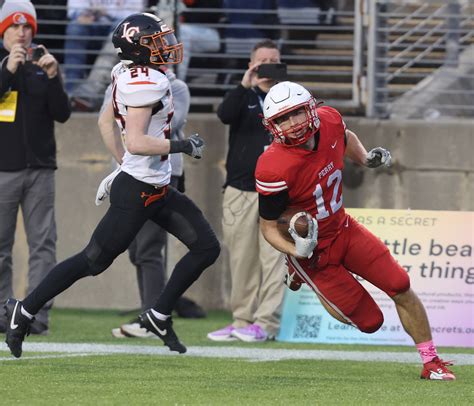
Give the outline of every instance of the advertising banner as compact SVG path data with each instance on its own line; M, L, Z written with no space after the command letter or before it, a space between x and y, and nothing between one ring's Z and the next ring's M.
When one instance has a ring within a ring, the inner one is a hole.
M385 243L393 255L409 274L412 287L422 301L427 311L435 343L442 346L474 347L474 266L473 255L474 233L474 212L460 212L401 210L347 209L348 213L364 225ZM298 292L286 291L282 312L281 329L278 337L279 341L326 343L353 343L383 345L413 345L412 340L403 330L393 301L384 293L369 283L354 275L370 293L380 307L384 315L384 324L376 333L368 334L362 333L354 327L340 323L327 313L311 289L305 284Z

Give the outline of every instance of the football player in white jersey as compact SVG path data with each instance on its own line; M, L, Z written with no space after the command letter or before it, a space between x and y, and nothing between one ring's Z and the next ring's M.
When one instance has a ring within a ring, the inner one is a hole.
M182 152L199 159L204 146L203 139L196 134L184 140L170 141L170 123L173 113L173 106L169 80L161 69L161 65L181 63L182 57L182 44L178 43L171 29L157 16L145 13L130 15L118 25L113 34L112 40L121 61L112 71L113 92L112 103L108 108L112 109L122 133L123 141L112 133L104 136L106 145L121 166L121 170L117 173L110 189L110 207L98 225L86 247L80 252L55 266L35 290L22 301L10 298L5 305L8 322L6 342L15 357L20 357L25 336L29 334L30 325L35 315L43 305L83 277L98 275L107 269L118 255L126 250L147 219L153 221L180 240L190 251L178 262L155 306L140 315L140 325L157 335L171 351L185 352L186 348L179 340L172 327L171 312L178 298L185 292L207 267L214 263L220 252L220 245L211 227L198 207L187 197L169 186L171 171L168 154Z

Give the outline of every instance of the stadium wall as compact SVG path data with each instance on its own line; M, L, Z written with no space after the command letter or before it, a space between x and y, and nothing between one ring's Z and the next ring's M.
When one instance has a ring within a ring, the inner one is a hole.
M384 146L391 150L395 162L390 170L361 170L349 164L346 169L344 195L346 207L358 207L473 211L474 176L473 172L474 128L472 121L382 121L351 117L346 120L347 127L356 132L367 147ZM58 249L57 256L60 261L82 249L88 241L94 228L108 207L107 203L97 208L94 203L96 189L101 179L111 171L111 160L98 133L96 115L75 115L65 124L57 126L58 156L59 167L56 179L56 219L58 227ZM196 201L221 237L222 231L220 224L223 180L225 175L224 166L227 140L226 129L213 114L189 116L187 132L199 132L207 141L206 156L201 160L185 159L187 193ZM56 305L62 307L135 309L139 307L138 291L134 269L125 253L117 259L108 271L96 278L85 278L56 299ZM224 249L221 257L190 290L188 295L207 308L227 309L229 305L230 278L227 263L227 255ZM15 295L23 297L27 281L27 246L20 213L14 250L14 273ZM185 249L178 241L171 239L168 252L169 269Z

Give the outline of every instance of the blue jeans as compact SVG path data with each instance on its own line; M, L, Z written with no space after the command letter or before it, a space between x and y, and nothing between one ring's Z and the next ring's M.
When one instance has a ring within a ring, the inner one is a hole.
M72 20L67 27L66 31L65 50L65 57L64 57L66 81L66 89L69 93L79 84L81 80L85 78L90 68L88 65L88 51L96 51L101 49L105 38L115 26L111 20L107 19L102 19L92 24L80 24L76 20ZM99 37L93 39L89 37Z

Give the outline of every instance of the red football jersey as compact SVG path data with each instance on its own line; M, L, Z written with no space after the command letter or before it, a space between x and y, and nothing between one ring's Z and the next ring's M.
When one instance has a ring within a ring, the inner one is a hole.
M339 112L330 106L324 106L317 109L320 120L320 137L318 147L314 152L298 147L287 147L275 142L259 157L256 168L256 189L260 194L269 195L278 193L287 189L289 196L289 206L306 210L317 219L319 228L318 247L323 248L328 245L337 234L346 217L343 204L342 185L342 178L343 160L345 149L345 125Z

